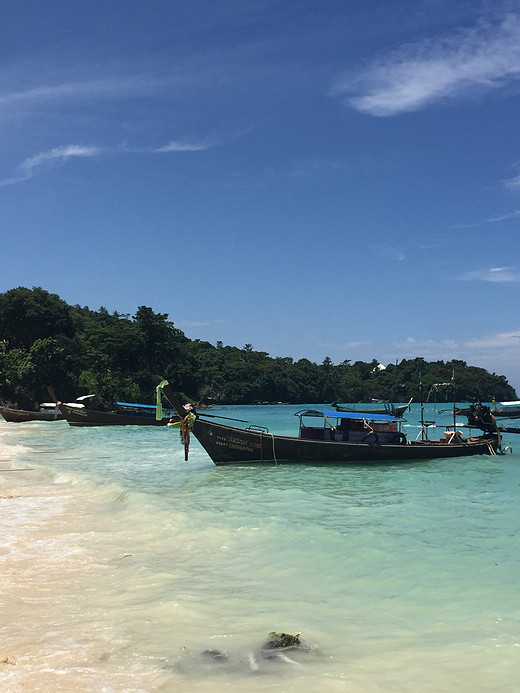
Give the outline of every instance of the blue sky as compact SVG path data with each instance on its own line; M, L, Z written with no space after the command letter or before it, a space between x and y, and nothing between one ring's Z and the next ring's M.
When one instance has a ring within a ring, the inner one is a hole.
M19 286L40 286L73 304L133 314L141 304L167 314L188 337L242 347L246 343L275 357L393 362L402 358L461 359L507 377L520 392L519 242L520 214L520 7L518 2L431 0L218 0L129 0L18 2L4 3L0 48L0 122L1 126L0 193L2 252L0 292Z

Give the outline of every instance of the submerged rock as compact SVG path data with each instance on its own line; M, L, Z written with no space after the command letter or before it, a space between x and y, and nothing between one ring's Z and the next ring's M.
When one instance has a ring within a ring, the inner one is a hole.
M300 662L293 658L301 652L307 654L316 650L315 646L300 638L300 633L293 635L285 633L280 633L272 631L269 635L266 641L262 646L260 653L262 659L277 662L281 662L297 666L303 666ZM291 656L288 656L288 651Z
M215 649L209 648L211 649L204 650L201 654L202 657L210 658L216 661L223 662L228 660L228 653L222 650Z
M296 648L301 645L300 634L292 635L284 633L279 633L272 631L274 632L269 633L268 640L264 644L262 649L287 649Z
M194 655L183 647L183 655L176 663L175 668L185 674L200 676L210 676L214 674L227 672L229 674L247 671L251 673L266 673L281 663L298 667L302 666L300 653L304 655L317 652L315 646L302 639L299 632L295 635L273 631L268 635L267 639L258 650L249 652L248 657L230 657L226 651L214 648L209 648Z

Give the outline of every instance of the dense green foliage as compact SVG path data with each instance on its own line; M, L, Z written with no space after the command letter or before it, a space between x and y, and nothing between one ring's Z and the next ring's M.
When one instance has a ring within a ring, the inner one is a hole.
M47 386L51 384L62 400L71 400L80 395L93 393L104 399L149 402L153 401L155 387L161 379L167 378L179 394L186 399L219 403L290 402L299 403L360 402L378 399L406 402L411 398L419 401L421 380L423 398L437 401L510 400L516 398L516 394L505 378L459 360L430 362L418 357L382 368L377 361L333 364L328 357L320 365L305 359L295 361L289 357L270 357L267 353L255 351L249 343L241 348L188 339L164 314L156 313L150 307L140 306L134 316L109 312L104 308L94 311L86 307L70 306L58 296L39 288L28 289L21 287L0 294L0 396L3 401L28 407L48 398Z

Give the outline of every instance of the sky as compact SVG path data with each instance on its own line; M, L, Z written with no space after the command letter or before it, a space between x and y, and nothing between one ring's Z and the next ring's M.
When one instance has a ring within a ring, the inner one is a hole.
M92 0L88 2L4 0L0 33L0 293L19 286L39 286L73 304L133 315L142 304L167 315L188 338L241 347L247 344L274 357L307 358L320 364L328 356L334 363L377 360L384 364L423 356L427 361L459 359L506 377L520 395L520 139L520 3L500 0L218 0Z

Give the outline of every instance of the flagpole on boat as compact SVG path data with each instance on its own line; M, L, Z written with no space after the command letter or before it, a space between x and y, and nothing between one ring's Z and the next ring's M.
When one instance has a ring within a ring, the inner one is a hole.
M420 398L421 420L421 440L424 441L425 428L424 413L423 389L422 376L422 368L419 372L419 382Z
M455 374L454 369L453 367L452 374L452 378L451 378L453 385L453 427L454 435L456 432L456 395Z
M396 383L397 367L398 361L396 358L394 370L392 387L391 396L391 402L392 406L395 406L395 398L394 400L395 394Z

